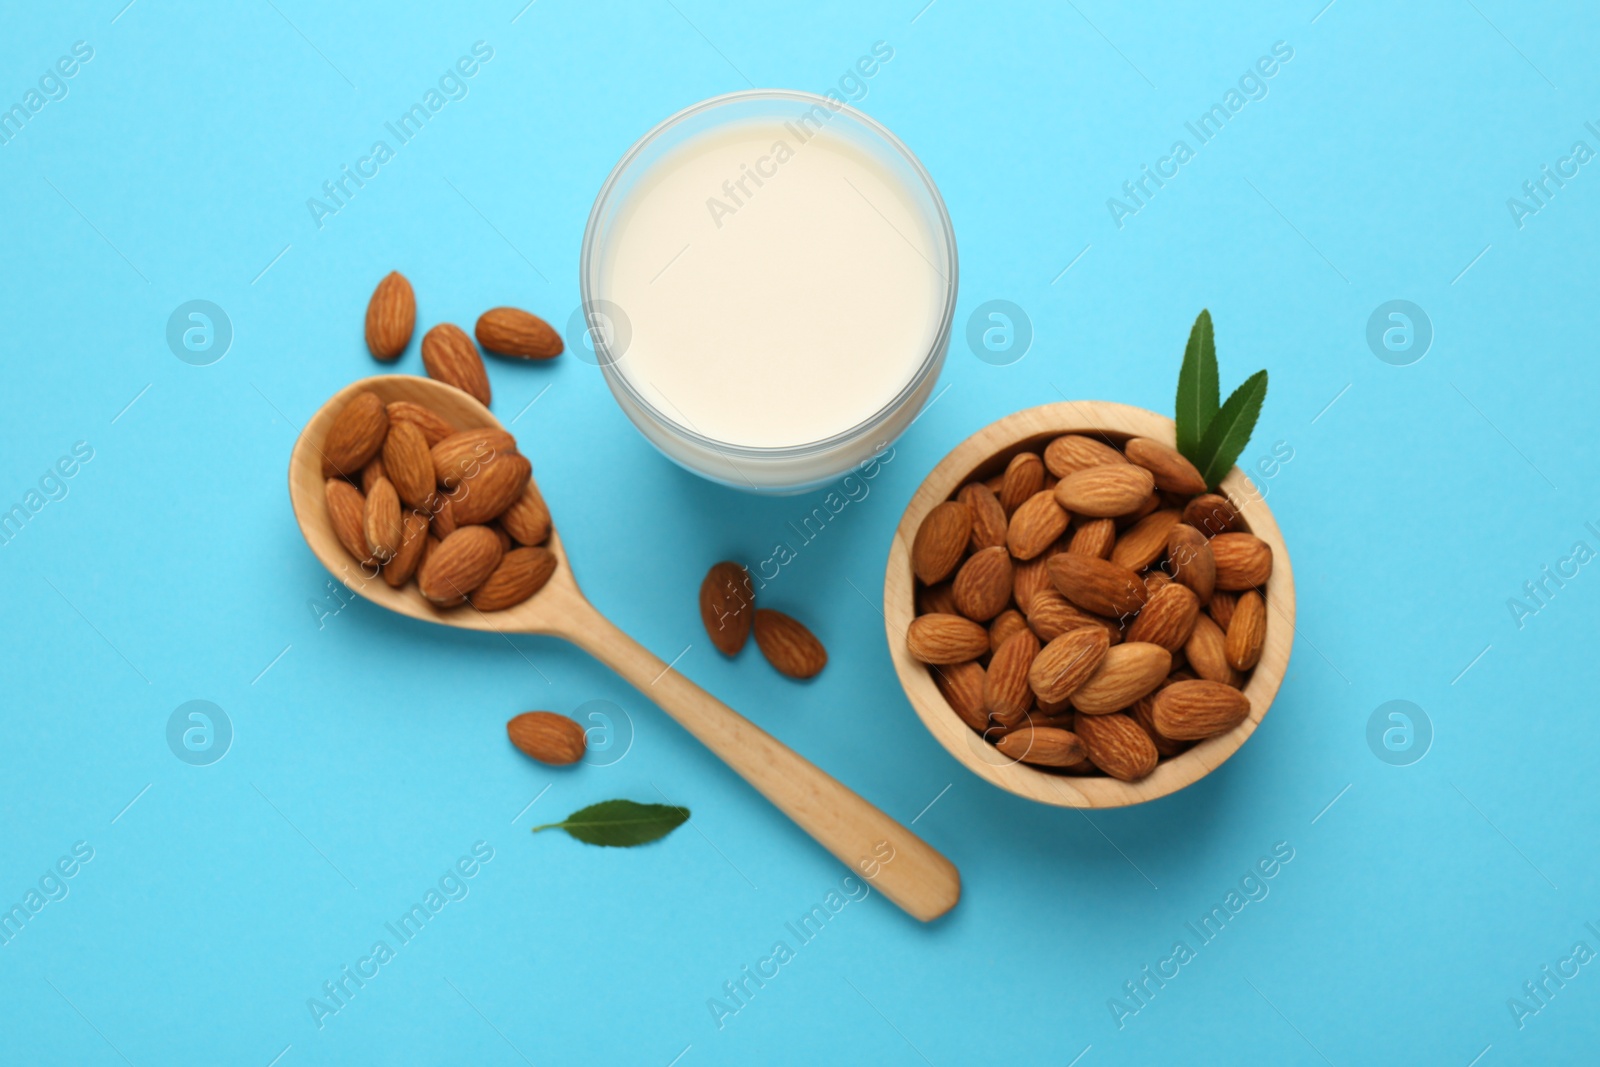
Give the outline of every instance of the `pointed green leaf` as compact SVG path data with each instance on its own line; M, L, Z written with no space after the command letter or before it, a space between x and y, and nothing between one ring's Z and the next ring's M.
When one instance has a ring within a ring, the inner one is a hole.
M1251 376L1232 393L1212 420L1197 449L1197 454L1190 457L1209 486L1214 489L1227 474L1250 439L1267 392L1268 374L1263 370Z
M573 813L562 822L537 826L532 829L534 833L553 828L563 829L574 838L589 844L614 847L628 847L649 843L665 836L682 824L691 816L688 808L663 804L641 804L628 800L621 799L600 802Z
M1176 396L1176 442L1178 450L1198 466L1197 449L1219 406L1219 376L1215 350L1212 320L1208 310L1203 309L1193 325L1181 367Z

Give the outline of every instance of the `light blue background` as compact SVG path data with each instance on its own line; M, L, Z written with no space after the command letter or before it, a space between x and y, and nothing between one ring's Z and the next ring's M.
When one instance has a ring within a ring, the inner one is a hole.
M0 954L0 1061L25 1064L666 1063L1376 1063L1592 1063L1600 1033L1600 967L1587 966L1519 1029L1506 1002L1600 923L1595 640L1600 580L1585 567L1519 630L1506 601L1594 533L1595 241L1600 232L1600 175L1589 165L1519 230L1505 203L1600 119L1596 12L1584 5L1471 0L1210 5L821 3L776 10L706 1L362 4L8 3L0 43L0 101L9 106L80 39L95 56L0 154L1 504L15 503L78 440L95 455L0 553L5 607L0 903L10 906L78 840L95 856ZM846 872L620 680L562 644L430 628L358 602L317 624L327 576L298 537L283 483L297 428L336 387L376 369L361 342L361 310L378 277L401 268L419 292L419 330L511 302L562 324L577 302L577 255L587 208L611 165L637 136L680 106L752 83L824 91L879 39L895 48L860 105L907 141L939 182L959 234L962 287L944 394L901 442L880 477L771 586L764 599L811 622L833 659L814 684L783 681L753 651L724 662L699 631L694 590L711 560L764 558L821 496L759 500L696 481L657 456L621 417L592 365L491 365L497 413L516 422L588 594L625 629L679 668L918 831L962 868L966 899L946 920L923 927L876 896L847 908L719 1032L706 1005ZM1182 341L1202 305L1213 311L1226 386L1265 366L1272 386L1247 462L1285 441L1295 457L1264 485L1294 557L1300 628L1286 684L1260 732L1220 773L1161 803L1086 816L1012 798L963 771L919 726L890 669L877 601L891 532L919 479L959 439L1005 413L1062 397L1115 399L1168 412ZM509 748L502 723L528 707L568 712L596 698L626 709L636 740L615 765L551 771ZM479 839L496 850L469 888L319 1031L305 1004ZM1120 230L1105 204L1279 40L1295 50L1268 88ZM315 227L305 204L480 39L495 57L338 215ZM1281 841L1295 857L1222 934L1119 1031L1106 1004ZM599 850L528 827L611 796L691 806L694 825L636 852ZM1365 743L1368 714L1389 699L1414 700L1433 720L1433 750L1410 768L1380 763ZM960 340L971 309L992 298L1023 306L1037 335L1024 360L995 368ZM1366 347L1367 316L1394 297L1426 308L1437 337L1421 363L1390 367ZM163 340L171 310L197 297L226 308L236 339L214 366L180 363ZM222 705L236 734L222 762L192 768L166 748L167 716L191 698Z

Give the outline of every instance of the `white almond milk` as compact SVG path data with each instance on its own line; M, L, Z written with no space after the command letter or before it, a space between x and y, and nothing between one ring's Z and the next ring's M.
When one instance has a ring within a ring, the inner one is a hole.
M692 138L663 156L631 186L597 252L596 296L610 301L626 315L632 335L615 368L665 417L719 443L756 448L795 446L823 440L859 425L889 405L915 377L942 329L949 286L938 238L901 178L839 133L770 118L729 125Z

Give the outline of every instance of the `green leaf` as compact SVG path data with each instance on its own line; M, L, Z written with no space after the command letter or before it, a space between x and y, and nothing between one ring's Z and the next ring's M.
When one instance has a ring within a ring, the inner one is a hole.
M1212 320L1208 310L1203 309L1193 325L1181 367L1176 396L1176 444L1179 452L1201 467L1197 454L1200 443L1219 407L1219 375L1216 357Z
M571 814L562 822L532 827L534 833L549 829L564 829L570 836L589 844L614 847L630 847L652 842L665 836L689 819L690 812L688 808L662 804L641 804L623 798L596 803Z
M1251 376L1232 393L1212 420L1197 449L1197 454L1190 457L1210 488L1214 489L1227 474L1250 439L1267 392L1268 380L1267 371L1262 370Z

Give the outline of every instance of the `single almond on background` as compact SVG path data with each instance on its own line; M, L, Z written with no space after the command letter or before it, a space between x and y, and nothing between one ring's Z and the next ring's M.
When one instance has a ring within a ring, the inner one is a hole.
M548 540L551 530L551 517L547 506L531 476L520 496L500 515L500 522L514 539L522 545L532 546L541 545Z
M1216 564L1216 588L1228 591L1239 591L1264 586L1271 574L1273 561L1270 546L1250 533L1221 533L1208 542Z
M1187 495L1204 493L1208 487L1195 465L1174 448L1148 438L1135 437L1125 443L1124 452L1129 462L1144 468L1152 473L1157 489Z
M1041 702L1056 704L1066 701L1098 668L1111 646L1107 633L1096 625L1067 631L1050 641L1033 660L1028 675L1029 685Z
M559 355L564 347L560 335L545 321L532 313L512 307L497 307L484 312L476 321L475 332L479 344L486 350L500 355L532 359L548 359Z
M483 361L472 341L460 327L450 323L440 323L427 331L421 345L423 364L429 376L463 391L487 407L491 399L490 385Z
M795 679L809 679L821 672L828 662L825 647L804 625L784 613L768 609L755 609L753 627L757 646L772 666L781 673Z
M1159 761L1159 754L1149 736L1130 716L1123 714L1089 715L1079 714L1074 721L1074 731L1085 747L1090 761L1107 774L1122 781L1136 781L1153 772Z
M360 490L343 479L329 477L325 484L325 502L331 527L340 543L351 556L359 562L365 563L371 559L371 552L367 545L365 530L365 500Z
M957 614L924 614L912 620L907 630L907 647L910 654L921 662L940 665L953 664L976 659L989 651L988 632L984 627Z
M931 586L921 586L916 593L916 606L918 614L959 614L954 599L951 581L944 581Z
M935 684L950 706L966 725L975 730L982 731L988 726L988 713L984 703L985 670L976 660L934 667L932 673Z
M428 521L416 511L407 511L403 517L400 544L393 557L382 565L382 575L386 583L395 589L405 585L415 573L425 553L428 535Z
M1199 603L1193 592L1185 586L1171 581L1152 593L1145 606L1127 629L1127 640L1131 642L1146 642L1156 644L1173 654L1183 649L1191 634L1199 611Z
M389 423L408 422L414 424L422 431L429 447L457 432L455 427L442 417L427 407L410 401L391 401L385 406Z
M1004 641L1019 631L1030 628L1026 619L1020 612L1014 609L1008 609L1001 612L989 625L989 644L991 652L997 651Z
M1152 699L1151 712L1153 724L1160 733L1175 740L1198 740L1227 731L1249 717L1251 709L1250 699L1242 692L1220 682L1201 680L1175 682L1160 690Z
M996 495L981 482L973 482L963 486L957 496L958 501L967 505L971 511L973 521L970 537L970 549L975 552L985 548L1005 545L1008 526L1007 514Z
M468 597L473 606L483 612L502 610L523 602L543 588L557 569L558 562L553 553L543 547L518 547L505 552L492 572Z
M1225 634L1209 615L1199 614L1196 618L1191 634L1184 647L1184 653L1191 668L1199 678L1228 685L1238 688L1242 680L1238 672L1231 667L1227 660L1225 648Z
M414 330L416 307L414 293L409 281L399 272L391 272L378 283L369 301L365 321L365 338L370 351L375 358L385 361L395 360L406 348Z
M1045 471L1043 463L1038 455L1026 451L1013 457L1006 468L998 499L1007 515L1013 514L1024 502L1043 489Z
M452 489L466 476L496 455L517 452L515 438L503 429L489 427L456 432L432 446L430 452L438 484L445 489Z
M1115 521L1109 518L1098 518L1084 521L1072 534L1066 551L1072 554L1104 559L1110 558L1118 539Z
M1041 591L1033 597L1027 617L1030 626L1043 641L1051 641L1072 630L1088 627L1099 628L1107 634L1108 641L1114 645L1122 640L1121 628L1115 620L1084 611L1074 606L1052 587Z
M924 584L933 585L953 573L964 555L969 542L973 523L972 511L967 505L956 501L945 501L933 507L924 518L913 540L911 555L914 573Z
M1205 493L1195 497L1184 507L1183 521L1197 529L1208 538L1221 533L1232 532L1238 528L1238 512L1226 497L1213 493Z
M1044 727L1025 727L1007 733L994 742L996 749L1009 758L1027 763L1045 766L1063 767L1082 762L1086 757L1086 749L1076 734L1064 729Z
M1010 556L1005 548L993 547L978 551L962 564L952 583L952 592L957 609L964 616L977 622L987 622L1004 610L1012 596L1013 568Z
M754 615L754 591L752 581L746 567L731 561L722 561L712 565L702 581L699 591L699 607L703 625L714 646L725 655L732 656L742 650L748 638Z
M1010 554L1019 560L1030 560L1042 554L1056 542L1067 529L1070 517L1050 491L1040 490L1024 501L1013 513L1007 530L1007 543Z
M1216 583L1216 567L1211 548L1204 534L1189 525L1179 524L1169 532L1167 547L1167 568L1173 580L1190 588L1202 606L1211 603Z
M357 478L363 467L379 452L388 430L388 418L385 405L375 393L363 390L352 397L335 417L322 443L321 452L323 459L322 472L325 477L334 474Z
M493 531L482 525L461 525L428 553L417 575L418 586L424 597L440 606L457 604L486 580L500 562L502 553L499 540Z
M450 494L455 520L460 526L484 523L497 517L519 499L531 477L531 462L516 452L497 455L480 466L475 473L467 477Z
M1172 655L1158 645L1142 642L1125 642L1107 650L1094 672L1073 691L1069 698L1074 708L1088 715L1107 714L1127 707L1139 698L1154 690L1169 674Z
M1099 440L1078 434L1069 434L1053 439L1044 451L1043 460L1050 474L1059 479L1064 478L1085 468L1107 464L1127 464L1127 459L1119 450Z
M1239 671L1247 671L1255 667L1260 658L1263 646L1267 620L1264 600L1258 592L1251 590L1241 594L1226 629L1225 644L1226 658L1230 666Z
M1012 635L994 654L986 671L984 694L985 705L991 715L1002 724L1012 726L1018 724L1034 702L1034 695L1029 684L1029 673L1032 662L1040 650L1039 640L1030 630L1024 629Z
M1154 479L1148 470L1126 463L1091 466L1062 477L1054 489L1054 497L1061 507L1074 514L1092 517L1113 517L1126 515L1140 508L1154 492Z
M386 562L394 556L399 547L403 529L399 499L391 482L387 478L379 477L364 500L363 531L370 555L381 563Z
M519 714L507 722L507 734L512 743L525 754L545 764L565 765L577 762L583 757L586 747L586 736L583 726L569 717L548 711L536 711Z
M1142 570L1166 553L1170 532L1181 521L1181 512L1175 509L1155 511L1141 519L1119 536L1109 558L1112 562L1135 571Z
M1230 592L1215 592L1212 597L1207 609L1220 628L1226 631L1230 625L1238 600L1238 595Z
M1051 558L1046 568L1056 589L1069 601L1088 612L1114 618L1130 615L1140 610L1146 601L1147 593L1144 583L1134 571L1106 560L1064 553Z
M382 448L382 461L384 474L393 485L400 499L412 508L426 508L434 492L436 484L430 449L423 430L413 422L391 423Z

